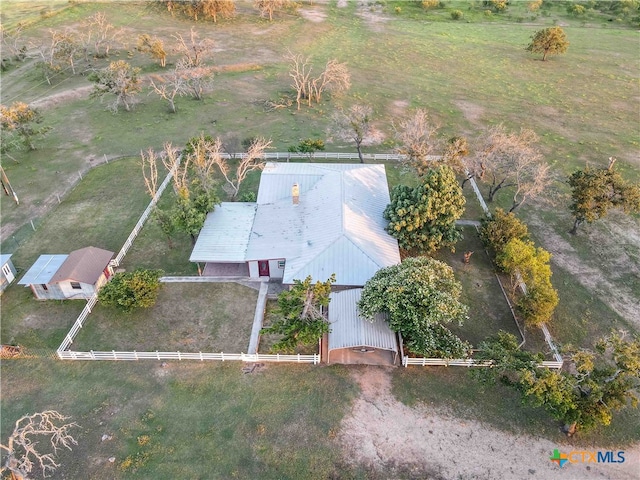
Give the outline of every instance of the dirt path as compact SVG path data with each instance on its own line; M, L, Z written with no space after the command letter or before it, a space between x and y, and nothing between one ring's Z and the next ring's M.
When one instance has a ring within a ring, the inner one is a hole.
M640 477L640 445L625 450L626 461L622 464L567 464L561 469L549 460L555 447L568 454L572 449L571 445L557 445L550 441L529 436L509 434L484 426L477 422L456 419L436 410L424 407L412 408L400 403L392 396L390 370L378 367L367 367L353 372L361 388L360 397L355 401L351 414L344 418L338 438L344 447L346 461L363 464L392 476L398 471L411 474L412 478L501 480L543 479L582 480L589 479L636 480ZM581 446L578 450L588 450Z

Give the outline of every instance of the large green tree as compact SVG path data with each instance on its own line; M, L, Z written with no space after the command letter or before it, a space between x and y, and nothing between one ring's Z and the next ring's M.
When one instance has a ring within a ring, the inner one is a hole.
M444 325L455 322L461 325L467 317L468 307L460 302L461 286L454 277L453 270L443 262L427 257L406 258L402 263L379 270L365 285L358 306L360 313L364 318L373 319L377 313L385 314L391 329L402 334L408 349L413 353L429 357L460 358L470 355L471 346L454 335Z
M576 235L578 226L585 222L590 223L605 216L612 209L620 209L627 213L640 212L640 183L633 184L626 181L614 168L613 158L608 168L587 168L577 171L570 175L568 183L572 190L571 194L572 202L569 207L574 217L574 223L570 233Z
M474 370L473 375L486 382L498 380L519 390L526 401L535 406L541 406L556 419L562 421L564 431L570 436L579 428L586 430L601 425L609 425L614 413L628 405L636 407L640 396L640 338L621 332L614 332L596 342L594 350L568 348L565 362L570 367L557 370L536 367L542 356L519 350L517 339L511 334L501 332L482 343L475 358L493 362L493 368L479 368Z
M565 32L562 28L557 26L555 27L549 27L538 31L532 36L532 40L526 48L527 51L534 53L543 53L542 61L546 61L548 55L553 54L561 54L566 52L569 45Z
M159 278L165 273L161 270L151 270L139 269L134 271L115 274L110 281L99 290L98 298L101 303L108 306L114 306L128 313L135 308L148 308L155 304L161 285Z
M445 165L428 171L422 178L420 184L415 187L400 185L394 187L391 193L391 202L386 208L383 214L384 218L389 221L386 231L392 236L397 239L401 248L429 254L442 247L452 248L461 237L460 231L455 227L455 223L462 215L464 211L465 199L452 169Z
M328 333L330 328L326 315L326 309L330 300L331 286L336 280L335 273L326 281L313 283L310 275L303 281L294 279L294 284L290 290L283 291L278 297L278 306L275 313L277 318L270 326L261 330L261 334L275 334L282 335L281 339L272 346L271 351L278 353L294 353L297 347L301 345L306 346L317 344L323 334Z

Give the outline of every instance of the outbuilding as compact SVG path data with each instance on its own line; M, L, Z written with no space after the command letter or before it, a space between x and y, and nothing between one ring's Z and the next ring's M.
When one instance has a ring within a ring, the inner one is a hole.
M76 250L67 255L41 255L18 283L30 287L38 300L56 299L88 299L114 274L110 263L115 253L95 247L88 247Z

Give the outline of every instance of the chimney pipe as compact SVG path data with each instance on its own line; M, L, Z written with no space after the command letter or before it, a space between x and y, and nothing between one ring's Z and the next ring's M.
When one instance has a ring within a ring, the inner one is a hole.
M293 205L298 205L299 203L299 185L296 183L294 183L292 187L292 195Z

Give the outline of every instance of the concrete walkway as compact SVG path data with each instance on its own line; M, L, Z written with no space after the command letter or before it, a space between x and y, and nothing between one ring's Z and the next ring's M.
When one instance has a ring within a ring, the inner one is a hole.
M221 283L238 282L236 283L245 282L261 282L265 283L268 280L256 280L255 278L245 277L223 276L165 276L160 278L160 282L167 283L181 282L190 283L202 282L207 283Z
M269 285L267 282L263 282L260 287L254 316L254 320L247 354L255 354L257 353L260 331L262 328L266 306L267 296Z

